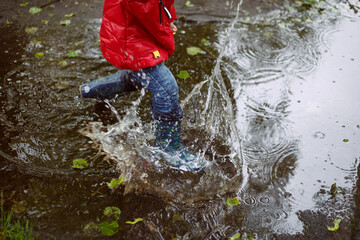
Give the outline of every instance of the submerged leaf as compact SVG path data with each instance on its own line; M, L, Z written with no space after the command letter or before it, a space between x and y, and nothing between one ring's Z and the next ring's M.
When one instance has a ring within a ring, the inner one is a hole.
M122 182L123 184L124 179L123 175L122 177L119 178L121 179L115 179L111 180L108 184L107 182L107 185L112 188L117 186L121 184Z
M78 55L76 51L71 51L66 54L68 58L74 58L78 57Z
M24 7L28 5L28 2L24 2L19 4L20 7Z
M26 33L31 34L35 34L38 30L38 28L36 27L26 27L25 30Z
M105 236L111 236L115 235L118 231L119 230L119 226L117 222L116 221L112 221L110 224L108 221L105 221L100 223L101 233Z
M127 224L132 224L133 225L139 222L143 221L143 219L141 218L137 218L133 221L126 221Z
M179 221L183 221L184 219L182 214L174 214L172 219L173 219L174 222Z
M193 5L190 0L188 0L185 2L185 6L190 7L194 7L194 3Z
M108 217L112 217L113 216L117 219L118 219L121 213L121 210L117 207L111 206L109 206L105 208L103 212L104 215Z
M101 229L99 225L93 222L89 222L91 223L86 224L83 229L83 232L88 236L94 236L99 232L100 232Z
M68 14L65 14L64 17L72 17L76 15L76 13L72 13Z
M205 39L202 39L201 42L201 44L206 46L210 45L210 44L209 40Z
M59 62L59 65L63 67L67 65L68 64L67 61L63 60Z
M76 159L74 160L73 161L73 166L71 167L78 169L83 169L88 167L89 166L89 162L88 164L84 159Z
M180 70L179 73L180 74L175 75L178 77L182 79L186 79L190 77L190 73L189 75L188 71L184 70Z
M37 58L40 58L44 56L44 53L43 52L39 52L35 54L36 59Z
M186 49L187 53L188 54L192 56L196 55L204 51L200 48L198 47L189 47Z
M238 232L229 239L232 240L239 239L241 236L242 235Z
M334 197L339 193L339 187L337 187L336 183L335 183L331 185L330 192Z
M236 198L229 198L226 200L226 204L230 207L236 206L240 204L238 197L234 197Z
M339 225L341 221L341 219L334 219L334 227L331 227L327 226L327 229L330 231L337 231L339 229Z
M60 23L60 25L66 26L70 24L71 22L71 20L61 20Z
M29 9L29 13L33 15L40 13L42 10L42 8L36 7L32 7Z
M270 37L273 37L273 33L269 32L265 32L264 35L264 36L272 38Z

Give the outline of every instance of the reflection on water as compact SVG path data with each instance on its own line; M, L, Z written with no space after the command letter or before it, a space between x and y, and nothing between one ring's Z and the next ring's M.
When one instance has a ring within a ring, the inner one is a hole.
M190 115L194 99L199 119L195 125L184 120L184 142L186 146L209 160L210 167L202 174L184 174L168 167L159 159L154 159L149 167L143 159L151 160L153 130L148 109L151 99L147 92L138 92L104 104L96 104L78 97L77 88L80 83L113 73L115 69L102 58L97 42L99 20L86 21L77 19L65 29L75 34L64 34L56 23L49 22L32 35L18 66L6 74L0 90L1 106L1 125L4 137L1 143L2 157L18 166L29 176L37 176L22 196L27 199L29 205L27 215L43 229L56 229L47 219L53 219L56 226L59 215L75 216L80 228L61 223L81 236L81 227L94 219L107 200L121 208L129 219L133 217L134 212L145 219L144 225L126 228L122 233L125 239L151 235L156 239L170 239L176 236L182 239L222 239L231 237L237 232L253 234L259 238L270 238L276 235L300 233L304 228L297 215L304 210L319 210L331 221L335 218L350 219L353 200L351 195L359 158L359 113L351 109L360 109L356 89L360 89L358 63L360 56L358 49L359 19L341 20L336 13L306 14L300 19L298 12L277 11L264 15L259 15L248 20L237 17L228 24L214 24L186 27L178 35L178 54L168 63L175 75L177 70L188 69L193 77L189 80L179 80L184 112ZM124 196L106 192L106 182L110 176L124 175L126 183L123 190L130 195ZM202 37L212 40L204 55L190 57L185 54L187 45L198 45ZM71 169L72 160L80 157L92 162L90 168L80 173ZM240 206L228 207L225 200L229 197L239 197ZM329 192L333 182L341 188L335 199ZM66 52L77 50L80 57L74 59L66 58ZM167 203L159 199L148 200L147 193L163 197ZM46 56L41 59L33 58L34 53L42 51ZM74 189L82 196L79 204L72 194ZM71 201L63 197L59 202L56 197L71 194ZM114 161L120 173L112 171ZM58 186L65 179L71 179L65 185ZM50 187L41 181L50 181Z

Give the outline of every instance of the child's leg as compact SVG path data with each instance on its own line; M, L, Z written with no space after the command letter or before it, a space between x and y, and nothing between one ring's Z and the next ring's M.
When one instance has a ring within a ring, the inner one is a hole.
M174 77L168 68L162 63L155 66L147 68L133 73L134 78L141 82L144 87L151 91L152 95L152 115L154 120L161 121L178 121L182 119L182 111L180 107L178 102L179 96L179 90L178 86Z
M144 86L152 92L152 97L153 99L151 109L153 118L156 122L155 143L155 147L159 147L165 154L163 155L164 159L172 165L177 167L185 171L200 171L204 169L206 162L198 159L198 157L184 148L181 142L181 125L183 114L178 102L179 97L178 92L179 91L178 86L174 77L168 68L162 63L161 63L156 66L147 68L140 71L134 72L134 77L138 79Z
M121 70L111 75L103 78L101 78L82 84L80 87L80 91L81 95L85 98L95 98L99 100L109 99L114 97L117 95L123 95L129 92L137 90L142 87L141 83L134 78L131 70Z

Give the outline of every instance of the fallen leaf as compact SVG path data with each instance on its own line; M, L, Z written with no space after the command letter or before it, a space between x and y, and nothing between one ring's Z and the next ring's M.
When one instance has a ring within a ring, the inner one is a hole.
M341 221L341 219L334 219L334 227L331 227L327 226L327 229L330 231L337 231L339 229L339 225Z
M45 55L44 54L43 52L39 52L35 54L35 57L37 58L41 58Z
M66 26L70 24L71 22L71 20L61 20L60 23L60 25Z
M236 206L240 204L239 199L236 197L232 198L228 198L226 201L226 204L230 207Z
M67 61L63 60L59 62L59 65L63 67L67 65L68 64Z
M32 7L29 9L29 13L33 15L40 13L42 10L41 8L37 7Z
M202 39L201 42L201 44L206 46L210 45L210 42L206 39Z
M124 176L120 177L120 179L114 179L112 180L108 183L106 184L111 188L115 187L119 185L124 181L124 177L122 177Z
M188 0L185 2L185 6L190 7L194 7L194 3L193 5L190 0Z
M189 47L186 49L187 53L188 54L192 56L196 55L204 51L200 48L198 47Z
M35 34L38 30L38 28L36 27L26 27L25 30L26 33L31 34Z
M118 231L119 230L119 226L117 222L116 221L112 221L110 224L108 221L103 221L105 222L100 223L101 233L105 236L111 236L115 235Z
M143 219L141 218L137 218L133 221L126 221L127 224L132 224L133 225L139 222L143 221Z
M190 78L190 73L189 75L188 71L184 70L180 70L179 73L180 74L175 75L178 77L182 79L185 79Z
M72 13L68 14L65 14L64 17L72 17L76 15L76 13Z
M73 166L71 167L78 169L83 169L88 167L89 166L89 162L88 164L84 159L76 159L74 160L73 161Z
M71 51L66 54L68 58L74 58L78 57L78 55L76 51Z
M229 239L232 240L239 239L241 236L242 235L238 232Z
M19 4L20 7L24 7L28 5L28 2L24 2Z

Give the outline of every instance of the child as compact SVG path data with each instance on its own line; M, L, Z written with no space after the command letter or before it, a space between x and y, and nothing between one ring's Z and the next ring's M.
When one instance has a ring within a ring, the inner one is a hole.
M161 150L161 156L171 165L185 171L201 171L205 168L206 162L184 148L180 140L182 118L183 114L178 102L179 97L177 84L175 78L163 62L169 58L175 50L174 35L177 29L173 22L176 18L173 0L105 0L100 35L102 52L106 60L121 70L110 76L85 83L80 86L81 95L86 98L95 98L101 100L107 99L116 95L120 95L143 88L150 90L152 94L151 110L153 119L156 123L155 140L155 147Z

